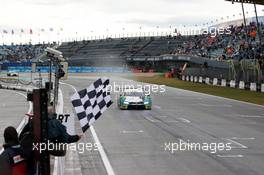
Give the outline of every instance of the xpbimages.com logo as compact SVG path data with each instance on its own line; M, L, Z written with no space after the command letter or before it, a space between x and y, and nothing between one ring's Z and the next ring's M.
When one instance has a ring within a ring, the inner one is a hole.
M145 92L146 95L149 95L153 93L161 93L161 94L166 92L166 86L164 85L146 84L139 84L125 83L123 82L119 83L113 82L113 85L108 85L107 87L107 91L113 93L111 92L118 93L124 93L124 92L129 90L140 89Z
M49 141L46 143L33 143L33 151L39 151L37 152L42 153L46 151L67 150L65 151L77 151L77 152L82 154L83 153L86 151L90 152L93 151L98 151L98 149L99 145L96 143L73 143L69 144L65 143L54 143Z
M231 148L231 143L225 143L221 142L217 143L205 143L207 142L200 143L190 142L189 140L185 141L181 139L179 139L179 142L168 142L164 143L164 151L167 151L173 154L174 153L180 151L207 151L213 154L214 154L221 151L231 151L232 147Z

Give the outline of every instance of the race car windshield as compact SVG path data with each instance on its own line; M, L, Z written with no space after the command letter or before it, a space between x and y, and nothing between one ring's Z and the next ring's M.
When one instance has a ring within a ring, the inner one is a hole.
M142 95L142 93L136 92L129 92L124 94L126 95L124 96L134 96L141 97Z

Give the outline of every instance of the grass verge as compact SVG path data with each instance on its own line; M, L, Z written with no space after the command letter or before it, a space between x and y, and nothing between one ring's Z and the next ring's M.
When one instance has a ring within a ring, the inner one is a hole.
M154 84L164 85L177 88L193 91L212 95L228 98L246 102L262 105L264 105L264 93L255 92L237 89L233 88L229 88L216 86L202 84L189 82L184 81L172 78L165 78L162 76L157 75L153 76L140 76L128 77L136 81Z

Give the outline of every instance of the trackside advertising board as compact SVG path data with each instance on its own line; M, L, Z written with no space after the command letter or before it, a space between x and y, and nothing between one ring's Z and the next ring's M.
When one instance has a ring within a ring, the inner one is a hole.
M122 67L74 67L70 66L68 69L68 72L71 73L125 73L123 72L127 73L131 71ZM8 66L8 71L20 72L23 73L30 73L32 69L32 67L28 66L10 66L9 68ZM43 66L39 67L36 67L36 70L38 73L39 69L41 73L48 73L49 71L49 67L47 66ZM55 70L53 67L52 71L54 72Z

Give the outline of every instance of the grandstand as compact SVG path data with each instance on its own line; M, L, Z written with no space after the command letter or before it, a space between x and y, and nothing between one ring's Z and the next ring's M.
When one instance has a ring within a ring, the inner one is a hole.
M236 20L234 24L229 23L231 34L217 34L213 37L210 33L198 35L183 35L178 33L173 36L157 36L122 38L110 38L94 40L89 40L64 42L56 48L61 51L71 66L106 67L127 67L138 72L160 71L165 72L175 68L179 70L187 61L188 65L188 72L191 73L190 68L200 68L206 66L226 71L234 70L230 72L239 72L243 71L234 67L239 67L240 61L244 59L255 59L259 60L259 66L255 65L263 70L264 51L257 34L257 27L256 22L252 20L246 27L242 24L238 25ZM55 43L51 44L0 46L0 61L7 66L23 63L24 66L29 66L32 61L36 62L40 61L46 63L42 57L45 47L54 47ZM228 74L229 78L235 78L236 73L231 74L233 75ZM264 25L262 21L260 25L263 34L264 29Z
M64 56L68 58L70 64L78 66L81 65L92 66L119 65L123 65L128 60L135 59L139 60L144 58L157 57L164 55L171 55L184 54L194 56L198 56L213 59L219 59L223 60L228 59L236 59L240 60L245 58L250 59L257 57L257 59L261 59L263 57L260 44L256 41L258 40L254 31L256 31L256 26L254 21L247 26L248 33L247 34L244 25L238 26L231 26L230 29L232 33L230 34L217 35L216 37L212 37L210 34L206 35L180 36L182 35L174 36L128 38L119 38L115 39L109 38L103 40L79 41L64 43L57 48L64 53ZM262 30L264 29L264 25L262 24Z
M30 62L35 59L39 56L44 53L45 48L50 47L52 47L56 44L54 43L50 44L40 44L34 45L30 44L18 45L4 45L0 46L0 62L7 63L13 63Z

